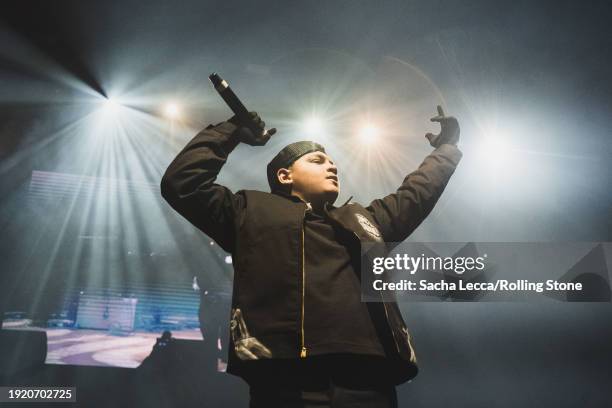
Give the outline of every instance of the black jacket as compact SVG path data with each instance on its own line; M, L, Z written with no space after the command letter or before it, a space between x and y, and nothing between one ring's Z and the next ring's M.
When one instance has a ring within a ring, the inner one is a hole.
M161 182L162 195L175 210L212 238L233 257L234 275L228 372L247 378L257 374L258 361L308 356L308 345L304 343L303 322L304 282L304 216L308 206L297 197L247 190L232 193L228 188L214 183L228 156L238 143L232 135L237 127L227 121L215 126L209 126L193 138L169 166ZM337 207L327 206L327 214L331 222L354 236L355 248L368 247L367 251L354 251L367 257L384 256L389 250L385 242L401 242L424 220L436 203L461 158L461 152L454 145L442 145L429 155L417 170L407 176L397 192L373 201L366 207L353 203ZM389 380L400 384L417 374L416 358L407 329L397 305L392 299L368 305L387 357Z

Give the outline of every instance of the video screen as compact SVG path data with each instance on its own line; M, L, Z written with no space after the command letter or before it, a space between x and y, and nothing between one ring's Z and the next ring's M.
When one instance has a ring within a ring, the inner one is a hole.
M178 217L166 217L171 210L162 205L158 186L153 183L137 182L119 178L80 176L74 174L34 170L31 174L27 188L21 196L20 232L21 236L5 259L15 274L7 276L11 290L5 300L2 329L16 331L45 331L47 339L46 363L89 366L138 367L150 353L158 338L168 331L174 339L203 340L201 322L214 317L215 321L228 320L231 295L231 258L204 234L192 230ZM226 337L226 325L209 330L215 339ZM187 259L183 256L184 251L200 254ZM145 234L154 234L155 240L143 239ZM151 216L156 222L144 220Z

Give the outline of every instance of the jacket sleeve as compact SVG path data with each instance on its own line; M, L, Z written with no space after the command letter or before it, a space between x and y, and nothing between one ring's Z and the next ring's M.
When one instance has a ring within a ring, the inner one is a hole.
M443 144L426 157L417 170L407 175L402 184L396 192L381 199L374 200L367 208L376 221L386 242L401 242L411 234L429 214L440 197L462 156L461 152L455 145Z
M236 127L227 121L215 126L209 126L194 137L176 157L168 167L161 181L161 193L164 199L178 212L195 226L211 237L226 251L234 252L237 218L244 205L244 199L242 195L233 193L227 188L215 183L216 178L220 170L225 163L229 154L240 143L231 136Z

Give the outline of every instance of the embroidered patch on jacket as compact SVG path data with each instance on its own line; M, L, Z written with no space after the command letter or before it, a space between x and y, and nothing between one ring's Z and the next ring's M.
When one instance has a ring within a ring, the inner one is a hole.
M358 221L362 228L373 238L378 241L382 241L382 236L379 230L371 221L361 214L355 214Z

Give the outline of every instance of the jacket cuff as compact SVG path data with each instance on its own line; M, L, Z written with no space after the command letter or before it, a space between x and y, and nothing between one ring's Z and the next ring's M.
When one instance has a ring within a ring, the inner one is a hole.
M461 159L463 154L456 145L450 144L443 144L434 150L434 153L442 155L450 160L453 164L457 165Z
M206 129L212 128L216 131L224 135L231 136L238 128L236 125L228 121L223 121L225 122L221 122L214 125L209 125Z

